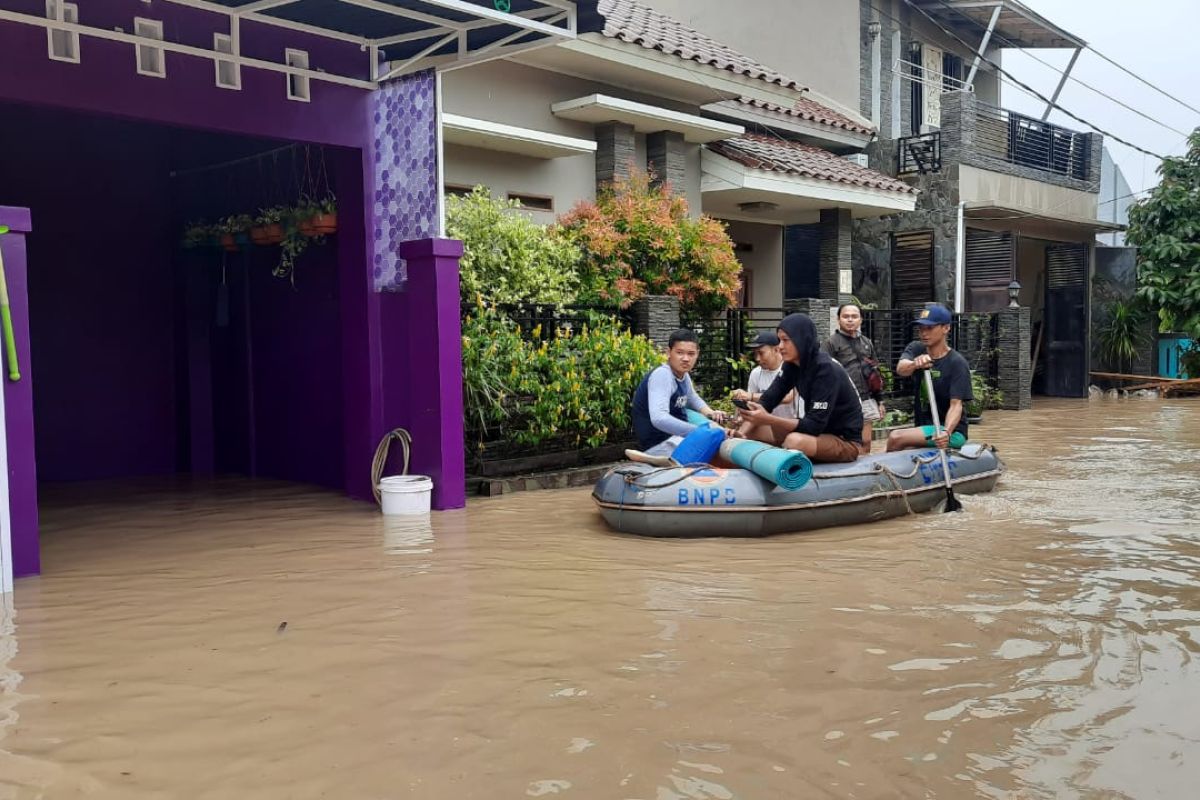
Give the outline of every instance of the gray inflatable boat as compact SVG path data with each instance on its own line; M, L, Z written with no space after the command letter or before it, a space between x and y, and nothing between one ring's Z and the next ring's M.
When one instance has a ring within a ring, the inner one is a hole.
M658 467L629 461L612 468L596 485L592 494L607 524L617 531L652 537L754 537L868 522L931 510L945 499L945 482L936 449L922 449L864 456L852 464L815 464L813 478L799 490L787 491L745 469ZM961 450L948 451L948 464L955 493L963 495L990 492L1005 468L993 447L968 442Z

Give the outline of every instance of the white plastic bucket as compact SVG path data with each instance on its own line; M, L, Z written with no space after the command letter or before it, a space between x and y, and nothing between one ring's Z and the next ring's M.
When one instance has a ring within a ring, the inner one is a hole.
M433 483L429 476L413 475L383 477L379 484L382 514L389 516L412 515L422 515L430 512Z

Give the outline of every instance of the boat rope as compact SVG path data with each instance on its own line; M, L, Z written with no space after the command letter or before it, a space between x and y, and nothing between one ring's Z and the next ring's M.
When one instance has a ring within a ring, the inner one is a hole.
M626 483L644 490L653 490L667 488L691 477L696 471L712 468L710 464L703 462L697 462L684 465L662 468L646 473L620 472ZM664 483L658 484L643 483L643 479L648 479L665 472L671 472L679 469L680 475Z

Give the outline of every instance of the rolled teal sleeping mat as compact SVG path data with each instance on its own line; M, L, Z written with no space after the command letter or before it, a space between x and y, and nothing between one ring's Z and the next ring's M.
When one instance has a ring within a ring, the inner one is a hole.
M698 426L703 426L711 421L698 412L689 408L686 412L687 421L692 424Z
M786 490L797 490L806 485L812 477L813 467L808 457L802 453L783 449L759 442L739 439L729 439L720 446L720 454L729 461L742 468L746 469Z

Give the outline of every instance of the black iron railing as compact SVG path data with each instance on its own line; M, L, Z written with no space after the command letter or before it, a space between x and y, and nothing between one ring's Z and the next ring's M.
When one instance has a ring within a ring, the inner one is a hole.
M978 152L1014 164L1083 180L1088 180L1090 167L1090 140L1088 135L989 105L977 104L975 125L975 144Z
M935 132L900 138L898 142L898 155L897 174L902 176L935 172L941 169L941 133Z

